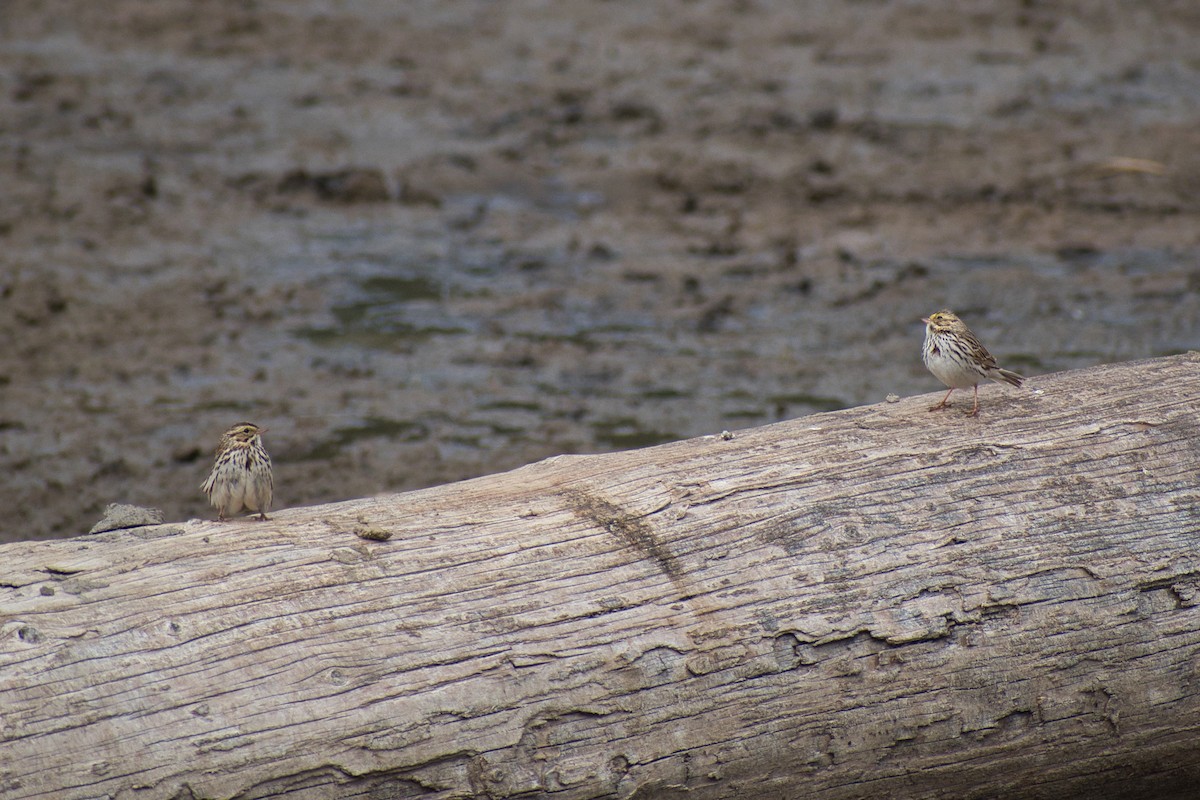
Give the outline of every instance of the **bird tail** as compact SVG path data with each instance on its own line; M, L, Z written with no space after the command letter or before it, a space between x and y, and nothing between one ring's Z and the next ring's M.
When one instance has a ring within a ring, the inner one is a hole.
M1024 382L1024 377L1016 373L1001 368L997 370L997 375L992 377L994 380L1006 382L1019 388Z

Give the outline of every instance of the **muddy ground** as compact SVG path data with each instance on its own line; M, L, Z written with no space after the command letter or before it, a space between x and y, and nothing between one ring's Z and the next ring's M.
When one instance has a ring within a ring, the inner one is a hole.
M280 505L299 505L419 487L514 467L552 454L623 449L938 389L919 361L920 316L947 305L962 313L1005 366L1031 375L1200 348L1200 6L1190 2L1011 2L964 6L953 2L730 0L719 2L272 0L6 0L0 29L0 540L84 533L112 501L158 506L170 520L210 514L198 490L220 431L243 418L268 427ZM1004 413L1005 387L986 389L984 415Z

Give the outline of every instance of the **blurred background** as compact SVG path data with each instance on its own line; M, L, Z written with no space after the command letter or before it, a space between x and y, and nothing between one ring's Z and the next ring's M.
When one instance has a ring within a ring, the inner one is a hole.
M5 0L0 26L0 541L83 534L113 501L157 506L170 521L212 514L199 490L221 431L243 419L267 427L280 507L416 488L497 471L553 455L626 449L942 389L920 362L921 317L946 306L960 313L1006 367L1031 375L1200 348L1200 6L1192 2L924 2L749 0L505 0L308 0Z

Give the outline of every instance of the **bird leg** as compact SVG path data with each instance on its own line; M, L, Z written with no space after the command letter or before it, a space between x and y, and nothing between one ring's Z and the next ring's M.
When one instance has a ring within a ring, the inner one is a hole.
M976 384L974 388L974 405L972 411L966 414L968 416L974 417L978 415L978 384Z
M947 402L954 389L952 386L943 398L940 403L930 408L929 411L937 411L949 407Z

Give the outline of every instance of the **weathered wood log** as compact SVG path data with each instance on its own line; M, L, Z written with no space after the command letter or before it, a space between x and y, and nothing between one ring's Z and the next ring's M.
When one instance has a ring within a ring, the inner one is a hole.
M1032 379L1031 391L985 388L980 417L926 412L936 395L812 416L757 429L618 454L554 458L508 473L412 493L276 512L270 522L191 523L0 547L0 794L8 798L641 797L743 798L1194 797L1200 782L1200 437L1197 430L1200 353Z

